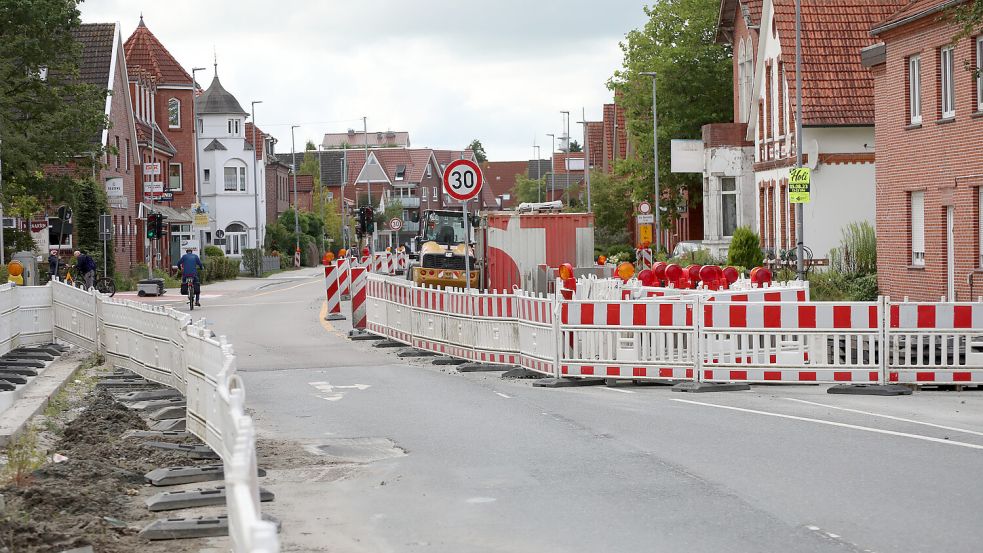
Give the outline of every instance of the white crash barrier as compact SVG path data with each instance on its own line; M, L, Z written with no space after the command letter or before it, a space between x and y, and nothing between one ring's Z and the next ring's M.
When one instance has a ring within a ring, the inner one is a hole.
M368 294L368 331L423 349L468 360L519 365L542 374L564 377L600 377L613 379L769 383L832 383L880 384L889 383L983 384L983 303L892 303L883 298L875 302L809 302L807 284L719 291L638 288L637 299L562 299L557 296L537 296L518 290L504 294L425 288L379 275L369 275ZM587 295L619 296L621 289L587 281ZM649 291L675 295L659 296Z
M179 389L187 398L187 429L216 452L224 463L230 535L234 552L273 553L280 551L276 525L261 518L255 446L256 435L252 420L244 411L245 392L237 373L233 350L223 337L215 338L202 321L193 324L190 316L169 308L110 298L55 282L43 287L0 287L0 332L8 330L8 295L16 292L27 303L26 314L17 313L19 322L27 322L29 340L44 340L44 329L38 329L39 322L48 321L47 341L54 337L103 354L112 365L130 370L150 380ZM48 300L47 312L42 304L46 296ZM6 341L18 344L17 336Z

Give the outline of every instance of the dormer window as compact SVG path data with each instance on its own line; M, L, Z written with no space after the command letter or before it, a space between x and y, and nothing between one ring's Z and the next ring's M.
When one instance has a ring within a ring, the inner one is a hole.
M228 119L228 134L232 136L239 136L240 132L240 119Z
M395 176L395 181L402 181L405 179L405 175L406 165L398 165L396 169Z
M426 167L426 177L428 177L428 178L432 176L432 166L428 163Z

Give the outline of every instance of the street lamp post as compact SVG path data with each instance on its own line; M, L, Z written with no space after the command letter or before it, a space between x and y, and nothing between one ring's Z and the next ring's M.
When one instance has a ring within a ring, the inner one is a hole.
M541 168L540 159L541 155L540 146L534 144L536 173L537 190L537 194L538 202L542 203L542 188L540 183L541 173Z
M801 42L801 0L796 0L795 7L796 69L796 167L801 167L803 154L802 139L802 65ZM804 253L804 223L803 204L798 202L795 206L796 222L796 267L799 280L805 280Z
M291 125L291 168L293 184L294 205L296 246L295 253L300 251L299 237L300 233L299 224L299 205L298 201L296 176L297 164L295 149L295 141L294 130L300 126L298 125Z
M587 199L587 212L592 213L591 189L590 176L590 152L588 136L588 130L585 112L585 108L582 108L582 120L578 123L581 123L583 127L583 138L584 160L585 179Z
M324 194L324 189L321 154L321 145L317 145L318 167L318 179L319 187L320 209L321 222L320 241L320 248L322 255L325 253L324 244L325 227Z
M654 72L642 72L641 75L650 76L652 79L652 94L653 130L654 177L654 205L656 236L656 247L657 251L662 251L662 245L661 206L661 197L659 177L659 165L658 138L657 134L658 126L656 93L656 78L657 74Z
M551 161L550 184L550 193L551 197L555 195L555 134L547 134L552 140ZM551 201L548 197L547 201Z
M253 162L254 168L253 172L254 192L255 230L255 273L257 277L262 276L262 259L260 229L261 229L259 207L259 187L257 167L265 152L259 149L260 154L258 158L255 155ZM255 113L255 105L263 102L261 101L251 101L252 139L254 150L263 147L256 141L257 133L257 129Z

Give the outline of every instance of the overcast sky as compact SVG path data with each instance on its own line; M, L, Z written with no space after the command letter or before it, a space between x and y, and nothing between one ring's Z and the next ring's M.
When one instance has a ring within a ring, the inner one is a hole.
M220 80L248 111L252 100L263 100L256 108L257 125L279 138L278 151L290 151L290 124L302 125L295 131L298 151L308 139L319 143L323 133L362 128L361 116L367 116L369 131L392 130L409 131L413 147L462 148L473 138L481 139L491 160L531 159L534 139L548 158L550 140L546 133L562 133L560 110L572 111L571 137L581 142L580 111L585 107L588 120L600 120L602 104L612 100L604 84L622 60L618 43L628 31L644 24L643 3L629 0L493 0L482 2L443 0L351 0L345 1L171 0L167 2L127 0L86 0L81 6L83 22L121 22L124 41L136 27L142 10L146 24L185 68L208 67L197 76L206 87L212 78L213 51L217 53Z

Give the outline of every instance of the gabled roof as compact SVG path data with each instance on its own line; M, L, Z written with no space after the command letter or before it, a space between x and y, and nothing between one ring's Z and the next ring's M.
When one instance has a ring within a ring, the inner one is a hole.
M737 11L739 7L749 27L755 27L760 26L763 0L722 0L718 17L717 31L715 39L717 43L731 43L736 22Z
M236 98L223 87L217 75L217 71L210 86L198 99L197 113L200 115L221 114L249 115L241 106Z
M128 66L140 68L157 78L158 84L191 86L193 83L192 78L147 27L141 14L139 25L124 44L124 49Z
M875 26L871 30L871 34L876 36L881 33L910 23L930 15L934 15L954 6L965 3L968 0L911 0L903 7Z
M157 150L168 154L172 157L177 154L177 150L160 128L155 122L152 130L149 124L136 118L135 122L138 140L139 144L144 145L148 148L152 146Z
M223 151L228 149L218 140L214 138L204 149L205 152L210 151L219 150Z
M110 84L114 42L116 30L116 25L112 23L96 23L92 24L83 24L71 32L81 46L82 53L79 71L79 78L84 83L106 87Z
M907 0L801 0L802 12L803 126L861 126L874 125L873 77L861 63L860 50L876 42L868 32L874 25L899 9ZM794 108L795 98L795 0L765 0L762 26L771 28L767 10L769 5L773 4L778 38L782 43L782 59L789 90L790 105ZM755 90L761 90L764 73L765 48L768 41L773 40L770 33L764 33L759 43L755 72ZM758 101L752 103L751 121L756 121ZM749 127L750 134L754 127Z
M246 122L244 128L245 149L255 149L255 158L260 161L264 158L264 147L255 148L253 144L254 128L255 127L255 133L256 141L265 144L265 140L269 136L260 129L261 128L256 127L250 122Z

